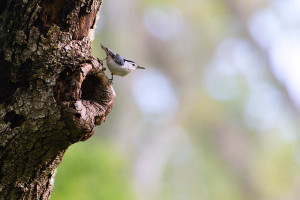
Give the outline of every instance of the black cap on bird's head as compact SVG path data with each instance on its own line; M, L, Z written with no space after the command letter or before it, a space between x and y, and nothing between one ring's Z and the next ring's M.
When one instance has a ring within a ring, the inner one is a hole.
M128 63L132 63L130 64L136 67L136 69L147 69L138 65L133 61L125 59L125 61L130 62Z

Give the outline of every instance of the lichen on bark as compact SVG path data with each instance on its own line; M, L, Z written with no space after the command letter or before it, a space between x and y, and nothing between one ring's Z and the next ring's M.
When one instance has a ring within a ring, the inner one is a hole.
M91 55L91 42L88 35L101 4L101 0L44 0L20 1L4 0L0 8L0 66L1 70L0 81L0 199L48 199L51 193L55 171L62 159L64 153L71 144L88 139L93 133L94 127L104 121L112 108L115 93L103 71L102 62Z

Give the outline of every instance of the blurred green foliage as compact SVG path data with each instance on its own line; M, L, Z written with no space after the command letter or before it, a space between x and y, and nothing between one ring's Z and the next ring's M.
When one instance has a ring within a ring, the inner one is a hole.
M291 70L289 66L299 69L300 5L298 0L193 0L187 1L171 0L165 1L111 0L103 2L96 37L93 43L93 55L102 59L106 56L100 47L100 43L145 67L144 71L136 71L125 77L115 77L113 86L117 95L114 106L105 123L96 129L95 135L86 142L73 145L66 153L57 173L52 199L142 200L299 200L300 176L299 113L297 105L298 86L295 93L289 89L288 81L297 83L299 71L286 75ZM110 77L108 69L105 74Z
M53 193L50 198L53 200L81 200L85 199L90 200L97 200L101 199L112 200L120 200L135 199L130 184L128 184L126 176L128 176L128 167L124 159L114 151L112 147L103 142L94 140L90 140L84 143L78 143L73 145L68 149L63 158L63 161L57 172L55 180Z

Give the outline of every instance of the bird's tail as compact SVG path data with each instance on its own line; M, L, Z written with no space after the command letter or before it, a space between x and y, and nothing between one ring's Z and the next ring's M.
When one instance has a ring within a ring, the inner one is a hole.
M109 50L108 49L108 48L101 44L101 48L105 51Z

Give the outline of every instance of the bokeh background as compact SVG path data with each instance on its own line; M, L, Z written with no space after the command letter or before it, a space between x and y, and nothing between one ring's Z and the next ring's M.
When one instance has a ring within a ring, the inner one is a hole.
M148 69L134 72L125 77L114 77L114 88L117 95L113 109L104 123L96 129L95 135L86 142L75 144L68 149L57 172L52 200L226 200L295 200L300 198L300 146L299 142L300 74L300 0L191 0L187 1L175 0L104 0L93 46L93 55L102 58L106 57L100 47L101 43L129 59L134 60Z

